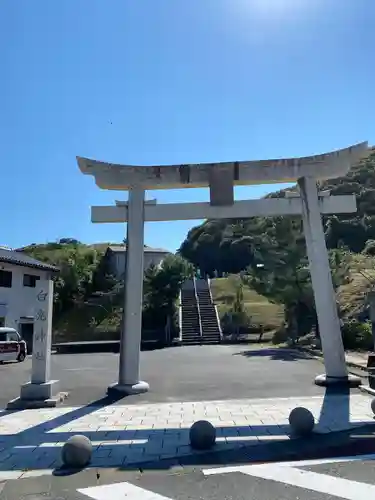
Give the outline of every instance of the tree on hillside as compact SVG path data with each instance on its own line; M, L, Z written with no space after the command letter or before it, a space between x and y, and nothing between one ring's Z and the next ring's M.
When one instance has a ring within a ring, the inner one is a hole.
M187 238L182 244L179 250L179 254L191 262L200 269L203 275L207 274L214 278L217 271L219 275L226 273L237 273L247 268L252 262L258 246L262 244L265 228L268 224L267 219L259 218L253 218L244 220L234 220L207 221L200 226L193 228L188 234Z
M55 264L60 268L60 272L57 276L55 282L55 312L58 314L66 311L69 307L73 307L74 303L81 300L85 300L93 291L92 285L94 272L100 260L100 256L96 250L78 247L68 249L61 253Z
M57 318L61 314L73 307L76 302L85 300L94 290L93 285L93 279L94 275L102 256L101 252L87 245L81 244L78 241L71 238L63 238L57 243L48 243L45 245L38 245L25 249L25 253L37 259L55 265L61 270L54 278L54 312Z
M227 334L229 333L235 337L237 337L241 334L241 329L246 328L250 325L251 319L246 310L244 302L243 283L240 279L236 285L235 295L232 302L230 307L221 319L221 324L223 329L223 333Z
M79 245L83 244L78 240L73 238L62 238L59 240L59 244L65 245L63 244L74 245Z
M292 220L285 218L275 227L274 237L268 240L268 251L259 255L258 259L262 266L256 264L250 268L244 279L247 285L262 295L266 296L271 302L279 303L284 305L286 327L291 338L295 339L304 334L309 333L313 326L319 337L319 330L309 267L304 240L298 232L291 230ZM350 253L344 250L330 250L330 262L333 285L335 289L349 280L349 270L351 259ZM283 240L283 234L287 235L287 241Z
M183 282L194 275L194 269L193 265L178 255L168 255L163 261L159 267L152 266L145 271L144 284L143 321L144 328L155 329L159 328L163 329L166 325L169 317L173 321L176 311L176 304L180 291Z

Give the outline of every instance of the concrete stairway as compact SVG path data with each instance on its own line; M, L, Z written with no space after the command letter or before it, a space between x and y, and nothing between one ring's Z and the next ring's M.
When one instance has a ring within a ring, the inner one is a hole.
M220 343L221 337L220 325L219 325L215 306L212 300L208 281L201 279L196 281L196 292L198 300L202 331L203 343L208 344L215 344Z
M215 306L212 301L209 285L206 280L194 280L187 281L182 288L181 295L181 305L182 309L181 318L181 339L183 345L206 344L215 344L219 343L221 339L220 326L217 319Z
M201 343L200 327L198 307L194 288L190 289L182 289L181 294L182 318L181 330L182 344L185 345L192 345Z

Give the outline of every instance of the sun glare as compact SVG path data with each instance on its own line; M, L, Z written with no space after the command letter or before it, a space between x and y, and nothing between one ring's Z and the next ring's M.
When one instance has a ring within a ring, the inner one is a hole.
M243 13L247 10L252 13L261 17L274 18L278 18L296 13L306 10L314 1L312 0L235 0L232 5L237 4L238 8L242 9Z

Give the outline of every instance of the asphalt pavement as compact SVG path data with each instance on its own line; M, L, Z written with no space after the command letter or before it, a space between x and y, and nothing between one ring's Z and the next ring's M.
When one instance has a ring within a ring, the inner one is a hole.
M0 500L86 500L90 499L103 500L118 500L128 498L136 500L253 500L332 500L338 498L350 500L373 500L375 492L375 479L374 475L375 455L361 457L352 457L340 459L321 459L309 461L273 463L249 465L239 465L235 467L207 468L180 467L166 471L120 471L111 469L99 470L89 470L72 475L48 476L10 481L0 486Z
M178 347L141 352L141 378L150 384L150 391L146 394L128 397L125 404L189 401L305 396L323 394L322 390L313 384L315 376L324 371L322 363L300 352L275 348L259 349L255 347L232 345ZM107 387L117 380L119 355L111 353L77 354L52 355L51 378L60 380L60 389L70 393L65 403L69 406L80 406L102 399L105 395ZM21 384L30 380L31 366L31 357L24 362L0 365L1 390L0 395L0 408L4 408L9 400L19 396Z

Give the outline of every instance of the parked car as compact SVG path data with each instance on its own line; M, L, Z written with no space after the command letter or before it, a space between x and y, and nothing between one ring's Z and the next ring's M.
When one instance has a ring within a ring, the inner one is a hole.
M9 361L14 361L23 362L27 355L27 350L26 343L21 337L18 332L14 328L4 327L0 327L0 362Z

